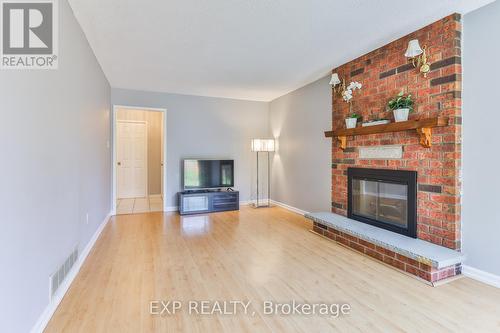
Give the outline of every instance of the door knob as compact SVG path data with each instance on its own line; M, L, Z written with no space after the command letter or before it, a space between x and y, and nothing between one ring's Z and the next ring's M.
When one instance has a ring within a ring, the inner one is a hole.
M117 162L117 165L120 166L121 166L121 162Z

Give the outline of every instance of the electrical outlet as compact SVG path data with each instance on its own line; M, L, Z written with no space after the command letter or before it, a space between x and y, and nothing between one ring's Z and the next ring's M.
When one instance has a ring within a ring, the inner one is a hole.
M89 213L86 213L86 224L90 223L89 222Z

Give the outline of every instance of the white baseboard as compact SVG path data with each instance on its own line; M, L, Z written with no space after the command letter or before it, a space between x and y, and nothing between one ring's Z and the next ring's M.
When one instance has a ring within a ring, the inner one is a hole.
M49 303L30 332L33 333L42 333L48 323L74 280L82 266L86 258L92 249L104 228L107 224L112 214L110 212L99 226L92 237L87 244L76 262L57 291L53 296Z
M286 209L301 215L304 215L308 213L308 212L303 210L289 205L278 201L274 200L271 199L271 203L275 205L279 206Z
M500 288L500 276L480 270L467 265L463 265L462 268L462 273L466 276L484 283L495 287Z
M178 206L167 206L169 207L164 207L164 212L174 212L178 211Z
M289 205L272 199L271 198L270 203L274 205L279 206L286 209L301 215L304 215L309 212L307 212L298 208ZM245 201L240 201L240 205L251 205L256 203L256 200L249 200ZM264 199L259 199L259 203L260 202L266 203L268 199L266 198L262 198Z
M248 200L240 201L240 205L255 205L257 201L250 199L252 200ZM268 199L266 198L259 198L259 202L262 206L262 204L267 204Z

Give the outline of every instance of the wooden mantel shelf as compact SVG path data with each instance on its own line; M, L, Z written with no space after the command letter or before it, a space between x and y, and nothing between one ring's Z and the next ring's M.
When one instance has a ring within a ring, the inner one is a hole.
M437 127L443 127L448 125L448 117L437 117L433 118L429 118L414 120L410 120L403 122L396 122L387 124L352 128L354 129L340 129L332 131L325 131L325 137L336 137L340 142L340 148L345 150L347 143L347 136L353 136L397 132L409 130L416 130L420 137L420 144L426 148L430 148L432 143L432 128Z

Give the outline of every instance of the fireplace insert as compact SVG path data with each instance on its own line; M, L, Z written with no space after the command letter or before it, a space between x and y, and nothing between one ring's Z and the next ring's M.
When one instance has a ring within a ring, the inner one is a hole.
M416 238L416 227L417 215L416 211L417 189L417 172L413 171L393 170L358 168L348 168L348 217L368 224L411 237Z

